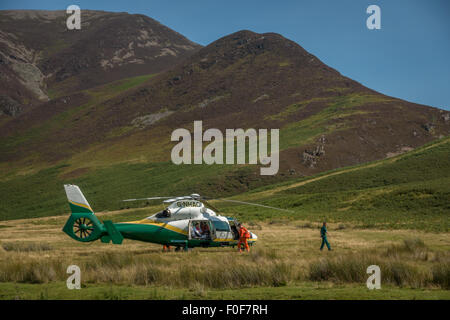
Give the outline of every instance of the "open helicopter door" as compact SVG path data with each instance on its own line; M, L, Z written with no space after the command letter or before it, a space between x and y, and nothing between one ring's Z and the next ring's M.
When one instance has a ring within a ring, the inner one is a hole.
M233 239L233 233L230 227L230 224L227 218L223 217L220 217L214 216L209 218L213 226L214 230L215 240L218 241L228 241Z
M237 220L233 219L229 219L229 226L230 224L231 233L230 238L232 238L234 240L239 240L239 231L237 226L238 222Z
M189 234L189 240L203 240L207 241L211 240L214 235L214 231L209 220L201 219L191 219L193 220L189 220L189 228L188 226Z

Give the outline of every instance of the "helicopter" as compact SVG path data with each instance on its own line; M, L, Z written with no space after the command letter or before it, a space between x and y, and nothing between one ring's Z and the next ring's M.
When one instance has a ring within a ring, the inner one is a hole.
M62 230L70 237L81 242L91 242L99 239L103 243L122 244L124 239L128 239L159 244L166 246L174 246L177 252L182 249L186 251L195 247L233 247L238 244L239 236L239 222L236 218L222 216L217 214L218 210L208 203L206 198L197 194L175 197L152 197L136 199L127 199L122 201L157 200L163 200L164 209L144 219L135 221L115 223L109 220L101 222L97 217L78 186L65 183L64 187L71 211L70 215ZM285 211L289 210L242 201L226 199L219 199L224 201L257 206ZM250 232L249 245L254 245L258 238L255 233Z

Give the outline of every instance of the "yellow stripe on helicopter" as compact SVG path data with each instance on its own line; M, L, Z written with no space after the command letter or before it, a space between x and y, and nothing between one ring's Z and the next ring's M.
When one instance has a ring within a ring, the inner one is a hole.
M88 205L81 203L75 202L71 200L67 200L70 201L68 202L76 206L82 207L87 209L93 212L94 212L92 208Z

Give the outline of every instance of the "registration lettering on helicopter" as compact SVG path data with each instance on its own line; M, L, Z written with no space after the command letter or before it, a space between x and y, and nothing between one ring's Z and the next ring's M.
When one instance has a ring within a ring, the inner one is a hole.
M201 207L201 202L197 201L179 201L176 203L177 207L183 208L186 207Z

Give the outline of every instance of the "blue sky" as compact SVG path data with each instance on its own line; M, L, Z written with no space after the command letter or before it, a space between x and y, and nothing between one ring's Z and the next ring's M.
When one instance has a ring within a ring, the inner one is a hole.
M261 0L188 0L62 1L1 0L0 9L32 9L63 10L73 3L84 9L91 9L146 14L196 42L205 45L225 35L244 29L260 32L276 32L296 42L330 66L347 76L379 92L414 102L444 108L450 111L450 1L446 0ZM368 30L366 26L367 13L366 8L372 4L377 4L381 9L381 30Z

